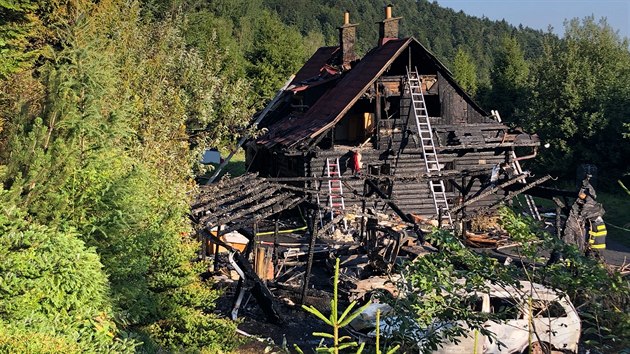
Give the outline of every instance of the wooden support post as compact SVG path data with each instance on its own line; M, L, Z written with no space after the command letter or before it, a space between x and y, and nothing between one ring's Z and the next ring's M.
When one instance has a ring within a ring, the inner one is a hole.
M556 231L556 235L558 239L562 239L562 221L561 217L563 208L567 207L566 206L559 198L555 197L552 198L556 205L556 218L555 223Z
M362 212L361 221L360 236L360 240L363 241L365 236L365 217L366 205L366 201L365 197L366 197L368 191L368 187L367 183L364 182L363 192L362 197L363 197L362 202Z
M265 254L265 248L261 247L260 246L257 250L255 260L255 266L254 268L256 273L263 281L266 280Z
M277 217L275 220L273 246L273 262L274 272L276 268L277 268L279 255L278 245L279 225L279 220Z
M259 245L258 238L257 233L258 235L258 223L256 220L253 224L253 238L251 242L253 242L253 246L252 244L253 250L254 264L256 264L256 258L258 254L258 249Z
M556 218L555 222L556 232L556 237L560 240L562 240L562 229L561 218L562 210L565 206L563 202L557 197L552 198L556 205ZM547 262L547 266L554 264L560 261L562 255L560 249L554 248L551 253L549 258Z
M205 242L205 238L200 235L202 234L198 233L197 235L197 239L200 243L198 253L198 258L201 260L203 260L203 251Z
M462 186L467 186L461 191L462 195L462 204L460 204L461 208L460 231L461 232L460 236L462 240L465 240L466 230L466 224L467 210L465 204L464 204L467 198L472 187L472 181L475 179L471 179L468 184L465 183L466 177L462 176Z
M204 238L202 238L201 243L201 259L202 261L206 261L207 257L208 243L209 242L208 239Z
M377 137L376 135L377 147L375 148L380 149L381 147L381 133L380 129L381 115L381 95L379 91L379 86L377 82L374 83L375 97L375 123L376 131Z
M309 281L313 262L315 246L317 235L317 228L318 222L317 217L317 213L313 211L311 218L312 231L309 245L308 258L306 270L304 277L303 288L302 287L301 299L300 301L302 305L305 303L306 296L308 289Z
M214 270L216 273L219 269L219 261L218 263L219 257L219 244L215 244L214 253L214 259L213 264ZM218 225L217 228L217 233L216 237L220 239L221 237L221 225Z

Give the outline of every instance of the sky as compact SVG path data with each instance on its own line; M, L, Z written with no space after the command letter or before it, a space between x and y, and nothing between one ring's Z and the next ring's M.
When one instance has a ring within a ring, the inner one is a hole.
M553 26L555 34L563 35L564 31L563 23L565 19L578 18L595 15L596 20L602 17L606 17L608 23L624 37L630 37L630 0L494 0L436 0L443 7L449 7L457 11L461 10L467 14L479 17L484 16L493 20L500 20L504 19L509 23L517 26L521 24L532 28L546 31L549 25Z

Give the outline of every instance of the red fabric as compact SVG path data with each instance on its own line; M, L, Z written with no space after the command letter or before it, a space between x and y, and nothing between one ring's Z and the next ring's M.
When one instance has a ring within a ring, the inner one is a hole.
M355 173L361 172L360 171L360 167L361 169L360 162L361 158L359 153L355 151L353 151L351 160L352 164L352 168Z

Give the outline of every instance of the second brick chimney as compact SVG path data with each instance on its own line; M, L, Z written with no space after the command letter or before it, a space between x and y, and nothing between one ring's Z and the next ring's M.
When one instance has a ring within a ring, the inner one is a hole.
M356 28L357 24L350 24L350 15L347 10L344 14L344 24L340 27L338 27L339 31L339 41L341 52L341 57L340 62L341 66L345 69L350 69L350 63L358 59L355 51L356 37Z
M385 6L385 19L379 23L379 37L378 46L382 45L391 39L398 39L399 31L399 22L402 17L392 18L392 4Z

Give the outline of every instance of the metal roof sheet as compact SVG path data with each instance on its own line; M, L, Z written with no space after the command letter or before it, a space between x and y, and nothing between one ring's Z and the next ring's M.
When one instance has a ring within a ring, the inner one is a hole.
M307 138L313 138L335 124L386 69L400 53L414 39L408 38L406 39L390 40L383 45L372 50L353 68L343 76L335 86L322 95L319 99L303 116L294 118L284 119L268 127L268 133L260 138L257 142L269 147L279 144L290 147ZM312 73L316 55L312 56L306 64L311 68L307 70L303 68L297 73L301 74Z
M295 74L295 78L291 83L292 85L296 85L306 80L319 76L320 72L335 54L339 50L339 46L333 46L331 47L322 47L316 50L316 51L307 61L299 71Z

